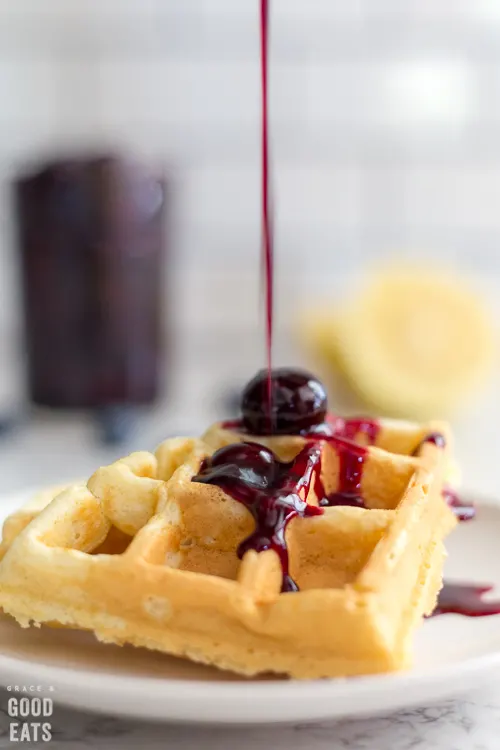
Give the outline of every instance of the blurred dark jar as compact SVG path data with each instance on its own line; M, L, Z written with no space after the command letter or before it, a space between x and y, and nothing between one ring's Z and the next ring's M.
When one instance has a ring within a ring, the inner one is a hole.
M165 226L165 180L147 167L115 157L100 157L87 159L57 160L21 177L15 184L17 223L22 269L30 396L34 403L54 407L98 407L113 404L148 404L157 396L162 344L162 273Z

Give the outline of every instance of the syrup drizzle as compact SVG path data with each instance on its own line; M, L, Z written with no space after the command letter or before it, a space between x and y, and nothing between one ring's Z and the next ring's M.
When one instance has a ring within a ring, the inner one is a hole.
M279 465L278 478L270 495L246 495L246 500L230 486L211 479L212 483L218 484L233 497L246 505L254 517L256 528L252 535L241 544L238 552L241 557L248 549L262 550L271 548L278 554L283 572L282 591L297 591L298 587L289 575L289 561L285 535L286 527L291 519L298 515L304 517L320 513L322 507L343 505L365 507L361 494L361 484L364 461L367 454L367 448L352 441L360 434L366 435L371 445L375 441L380 427L375 420L347 420L329 417L325 423L314 427L301 435L314 441L304 448L292 463L280 463L274 456L274 461ZM445 582L439 594L436 607L431 617L449 613L454 613L469 617L479 617L500 614L500 601L483 601L482 595L494 589L493 585L479 585L464 583ZM325 494L321 479L321 446L323 442L334 443L339 460L338 489L329 495ZM476 513L472 504L462 502L454 491L445 487L443 496L455 513L459 521L471 520ZM424 439L415 452L416 454L424 442L430 442L439 447L445 447L444 438L438 433L432 433ZM312 482L314 482L314 490L319 502L319 509L304 502ZM301 487L306 489L303 500L299 494ZM305 475L301 483L300 474L303 470ZM230 426L239 427L239 422Z
M361 485L364 463L367 453L366 447L353 441L358 435L365 435L370 446L375 442L381 426L377 420L362 418L346 419L329 415L326 421L307 430L300 431L300 436L318 443L325 442L333 444L339 460L338 475L338 489L327 496L322 485L317 484L316 493L321 507L344 506L366 507L361 494ZM245 434L245 428L241 420L232 420L222 423L223 429L236 430Z
M486 601L482 598L484 594L493 590L494 585L481 585L465 583L457 583L445 582L439 594L436 607L431 617L439 615L451 613L463 615L469 617L479 617L500 614L500 601Z
M266 323L267 383L269 434L273 434L272 403L272 350L273 316L273 229L272 203L270 194L269 165L268 124L268 50L269 28L269 11L268 0L260 0L261 72L262 120L261 128L262 132L261 148L262 168L262 264L264 276Z
M320 500L320 506L353 506L362 508L366 507L361 492L361 483L365 459L367 452L365 447L335 436L335 449L339 460L338 479L338 489ZM329 443L333 439L326 438Z
M329 415L327 421L332 424L333 430L333 434L342 437L353 440L361 434L366 436L368 444L372 445L375 443L380 430L380 425L379 421L375 419L359 418L352 418L346 419L339 417L334 417Z
M448 487L444 487L442 493L443 497L459 521L463 522L471 520L476 516L476 509L473 503L463 502L459 497L455 491Z
M436 607L431 617L452 613L470 617L480 617L500 614L500 601L484 601L483 595L493 590L494 585L479 585L471 583L455 583L443 581L443 586L438 596ZM455 490L445 486L442 493L445 500L460 522L471 520L475 517L476 511L474 504L461 501ZM443 449L446 444L444 436L439 433L435 432L427 435L417 447L413 455L418 455L424 443L431 443Z
M286 527L291 519L321 513L321 508L308 505L305 499L313 477L317 496L321 505L364 505L361 495L361 480L366 449L352 442L359 434L366 435L368 444L374 444L380 427L375 420L335 418L316 427L304 436L320 441L335 441L339 458L339 486L337 491L327 498L322 491L320 475L321 449L316 442L304 448L290 464L283 464L272 454L275 467L279 464L273 484L266 490L248 492L248 482L234 474L234 468L225 476L219 472L211 474L216 454L205 461L198 476L193 480L217 484L249 509L256 521L256 528L252 535L240 545L239 554L243 555L247 549L273 549L279 556L283 572L282 591L296 591L297 587L289 575L288 551L285 538ZM262 119L262 263L265 281L267 380L269 434L273 434L272 401L273 270L273 233L269 181L268 112L268 66L269 0L260 0L261 65ZM500 614L500 603L483 601L482 596L494 587L444 582L434 615L452 612L472 617ZM461 502L454 491L446 488L442 494L460 521L470 520L475 514L474 506ZM444 437L438 433L430 433L415 450L416 455L424 442L430 442L439 447L445 447ZM241 420L223 423L225 429L242 429ZM344 444L339 441L343 438L348 441Z
M443 497L459 521L464 522L474 518L476 511L474 504L469 502L465 502L461 500L456 492L452 488L444 486L442 493ZM425 443L431 443L440 448L444 448L446 445L445 437L440 433L434 432L426 436L419 444L412 455L418 455L422 447Z
M289 574L289 558L285 532L290 521L296 517L303 518L323 514L322 508L307 504L307 497L313 483L316 490L321 469L321 446L308 444L291 462L281 462L271 451L256 443L247 442L232 445L222 448L204 461L193 481L216 485L248 509L255 521L255 531L239 545L238 554L240 558L249 550L261 552L270 548L279 556L282 572L282 592L298 591L298 587Z
M333 446L338 458L338 475L337 480L338 486L335 492L328 494L324 492L316 493L321 507L343 506L366 507L361 492L361 484L365 459L368 452L366 447L337 434L322 434L315 431L304 434L304 438L312 438L319 442L326 442ZM360 430L351 432L354 436Z
M366 448L350 441L360 434L367 435L370 444L375 443L380 424L371 420L346 420L329 417L328 423L313 430L312 434L327 442L335 442L339 460L339 489L334 493L323 498L319 503L320 507L339 505L353 505L359 507L365 507L361 494L361 483L364 459L367 452ZM435 609L431 616L453 613L469 617L480 617L500 614L500 601L484 601L483 595L493 590L494 585L478 585L470 583L454 583L444 581ZM455 490L445 487L443 491L443 497L453 511L460 522L471 520L475 517L476 511L474 504L461 501ZM446 444L444 436L437 432L427 435L417 448L413 455L417 454L424 443L431 443L443 449ZM333 431L328 435L328 426ZM322 429L326 434L318 435ZM343 441L341 436L349 439Z
M300 433L306 439L314 440L312 448L324 442L334 443L339 461L338 490L329 495L325 494L320 475L321 451L318 458L314 488L320 507L346 505L366 508L361 493L362 472L367 451L366 447L352 441L360 435L365 435L369 444L375 443L380 427L378 421L360 418L346 419L329 415L325 422ZM493 586L481 586L463 583L458 584L445 581L439 595L436 608L431 616L452 613L475 617L500 614L500 602L490 602L482 600L482 595L492 590ZM255 511L256 529L253 535L241 545L240 551L252 548L256 550L270 548L261 544L261 540L278 539L279 545L271 547L278 553L283 568L283 591L295 591L297 587L288 574L288 555L284 534L287 523L297 514L280 517L274 530L269 525L269 505L262 511L259 523ZM475 515L474 504L462 502L451 488L444 488L443 497L455 513L459 521L471 520ZM439 433L429 433L416 448L414 455L418 454L423 444L429 442L441 448L445 448L445 438ZM226 429L243 429L241 419L223 424ZM284 472L287 465L282 464Z
M367 455L366 447L354 441L357 436L362 435L366 437L369 445L375 444L380 428L379 421L363 418L346 419L329 415L326 422L302 433L303 437L318 440L332 444L337 454L339 463L338 470L338 487L336 491L322 497L318 495L320 507L345 506L366 507L361 492L361 484L365 459Z
M367 445L374 445L380 430L380 425L379 421L375 419L359 418L344 418L335 416L328 414L325 421L306 430L301 430L298 434L303 437L319 440L324 438L333 437L339 437L353 440L361 434L367 437ZM224 429L235 431L245 434L250 434L241 418L223 421L220 426Z
M431 443L440 448L446 447L446 442L445 438L442 434L437 432L434 432L427 435L419 444L414 451L412 455L416 456L420 453L422 446L427 443Z

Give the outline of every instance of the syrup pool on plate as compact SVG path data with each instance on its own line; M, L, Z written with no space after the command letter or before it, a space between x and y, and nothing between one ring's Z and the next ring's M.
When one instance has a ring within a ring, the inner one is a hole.
M483 585L468 583L449 582L445 581L439 594L437 604L432 616L444 614L458 614L470 617L479 617L500 614L500 601L488 601L483 599L483 595L493 590L494 586L489 584Z

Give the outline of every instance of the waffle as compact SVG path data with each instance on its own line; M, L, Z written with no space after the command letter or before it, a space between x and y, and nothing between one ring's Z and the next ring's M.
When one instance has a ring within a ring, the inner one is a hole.
M441 583L444 537L456 521L441 496L444 473L450 456L450 434L445 424L415 425L390 421L382 422L374 444L367 447L361 488L366 507L326 507L322 515L291 520L286 532L291 574L301 590L282 594L282 572L276 552L248 550L240 561L236 553L240 543L251 535L255 524L248 510L217 486L193 481L204 459L222 446L246 439L264 442L283 460L291 460L305 444L302 437L255 438L215 425L200 439L169 439L153 453L136 453L96 472L85 485L73 485L34 511L22 510L5 521L0 580L0 605L23 626L53 622L94 632L100 641L122 645L128 643L210 664L245 675L272 671L301 679L392 671L411 665L413 633L423 616L432 612ZM326 490L335 492L340 470L340 454L333 444L323 444L321 451L321 476ZM434 430L446 435L445 448L421 440ZM305 499L311 505L319 504L312 482ZM367 443L367 435L361 430L354 440Z
M26 526L59 494L70 486L66 484L62 484L49 487L36 494L19 509L8 517L3 524L2 533L2 538L0 544L0 560L3 558L13 541Z

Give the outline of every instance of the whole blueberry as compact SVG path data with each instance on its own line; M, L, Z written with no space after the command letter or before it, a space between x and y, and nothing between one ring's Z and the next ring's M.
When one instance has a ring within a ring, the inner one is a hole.
M267 448L257 443L249 442L230 444L218 450L210 457L206 459L194 481L215 484L223 482L236 482L250 489L264 490L272 485L278 470L278 463L274 454Z
M315 376L304 370L285 368L276 368L271 371L270 384L267 370L261 370L244 388L241 401L241 409L243 425L250 434L259 435L300 434L323 422L327 412L327 395L324 386Z

